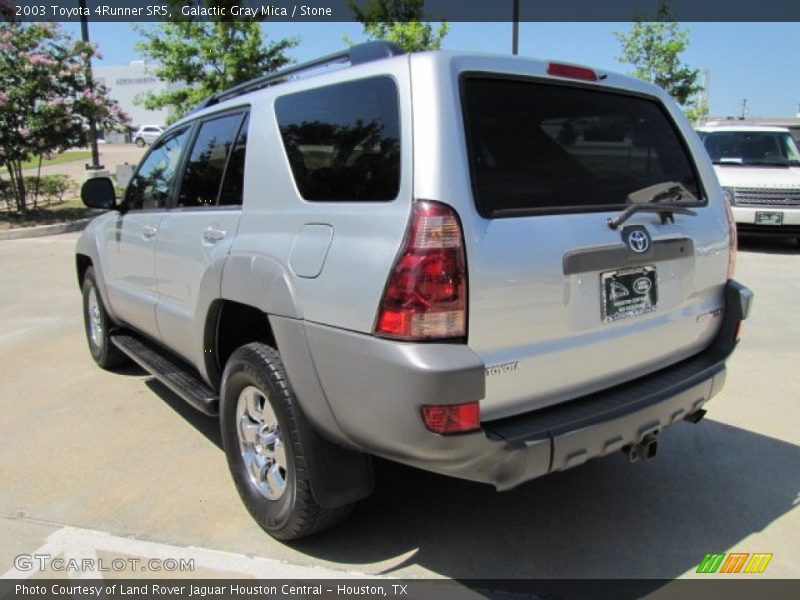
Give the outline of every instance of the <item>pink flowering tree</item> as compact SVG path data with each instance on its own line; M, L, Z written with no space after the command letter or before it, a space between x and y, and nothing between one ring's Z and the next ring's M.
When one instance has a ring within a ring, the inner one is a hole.
M73 40L52 23L24 24L0 21L0 80L5 83L0 89L0 165L7 167L8 184L14 207L21 212L26 212L26 192L22 170L23 162L50 152L60 151L85 143L89 120L94 118L99 129L115 129L126 123L129 119L114 101L110 100L105 87L87 79L86 66L88 60L99 55L94 45Z

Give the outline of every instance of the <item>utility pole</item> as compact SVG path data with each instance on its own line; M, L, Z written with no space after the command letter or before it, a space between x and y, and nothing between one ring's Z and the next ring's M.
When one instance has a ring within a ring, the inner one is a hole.
M742 108L740 120L745 120L746 117L748 112L747 105L747 100L745 97L742 102Z
M519 4L520 0L513 0L512 30L512 55L518 55L519 37Z
M99 155L97 141L97 130L94 118L89 118L89 141L91 149L92 159L91 165L86 165L87 170L97 171L103 168L99 163ZM79 0L82 42L89 43L88 20L85 15L86 9L86 0ZM94 92L91 62L91 57L86 60L85 75L88 92Z
M710 115L709 93L710 79L710 71L706 69L703 74L703 84L702 97L701 112L703 120L707 120Z

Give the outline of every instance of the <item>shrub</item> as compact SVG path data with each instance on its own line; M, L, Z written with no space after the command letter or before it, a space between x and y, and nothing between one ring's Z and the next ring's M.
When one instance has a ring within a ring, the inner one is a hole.
M64 196L68 190L75 189L76 184L70 177L64 174L54 174L50 175L45 175L38 178L38 195L36 194L37 190L37 176L25 176L24 180L27 193L30 198L36 198L34 207L39 203L39 199L43 199L48 206L53 202L60 202L64 200Z

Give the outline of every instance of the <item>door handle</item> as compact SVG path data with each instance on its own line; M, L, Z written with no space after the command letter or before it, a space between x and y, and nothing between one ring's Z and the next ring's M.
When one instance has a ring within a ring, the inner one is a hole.
M142 237L146 239L151 239L155 236L157 232L157 228L151 225L146 225L142 227Z
M226 231L212 227L209 227L202 231L202 238L203 242L209 244L213 244L223 240L226 234Z

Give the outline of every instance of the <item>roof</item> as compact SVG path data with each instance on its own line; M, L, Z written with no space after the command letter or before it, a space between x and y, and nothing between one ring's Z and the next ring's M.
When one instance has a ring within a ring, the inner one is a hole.
M742 124L740 125L706 125L696 128L697 131L704 132L742 132L742 131L771 133L789 133L789 130L785 127L756 125L748 124Z

